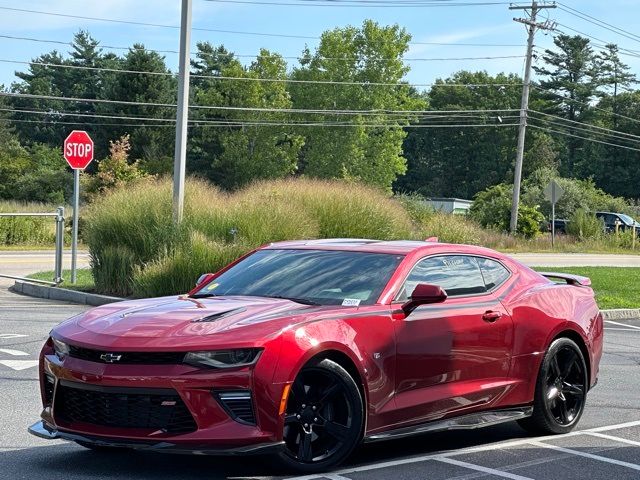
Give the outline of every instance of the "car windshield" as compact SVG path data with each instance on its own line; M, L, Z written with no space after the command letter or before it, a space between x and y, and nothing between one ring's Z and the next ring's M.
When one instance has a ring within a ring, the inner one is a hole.
M325 305L344 305L353 306L374 304L403 257L402 255L344 251L276 249L267 249L257 251L217 277L194 294L193 297L214 296L256 296L292 299L301 303Z
M619 214L619 216L625 224L629 225L633 225L635 223L634 220L634 219L627 215L623 214Z

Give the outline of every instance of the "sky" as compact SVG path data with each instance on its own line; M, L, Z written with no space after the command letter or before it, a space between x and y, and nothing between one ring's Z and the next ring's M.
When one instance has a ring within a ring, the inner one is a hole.
M502 72L523 74L526 37L525 27L513 21L513 16L521 16L522 12L508 10L508 5L445 6L433 8L385 8L362 5L355 7L327 7L225 3L205 0L193 0L193 24L192 45L207 40L215 44L224 44L227 49L241 55L256 55L261 47L288 56L298 56L306 45L313 49L318 40L201 31L196 28L284 34L317 37L324 31L338 26L359 25L366 19L372 19L383 25L398 23L411 34L413 42L496 44L512 46L450 46L413 44L406 55L407 59L433 59L469 57L514 56L519 58L468 60L408 60L411 70L405 79L414 84L427 84L461 70L486 70L492 74ZM24 71L28 66L5 61L27 61L43 53L56 49L66 54L68 46L5 38L9 36L69 42L76 31L86 29L105 46L127 47L138 41L150 49L178 50L178 29L141 26L4 10L3 6L90 17L116 19L178 26L180 21L180 0L106 0L102 1L70 0L15 2L0 0L0 83L6 85L16 81L15 70ZM563 4L630 32L639 32L640 0L563 0ZM543 15L562 24L562 29L572 28L624 48L640 51L640 38L628 38L603 29L559 9L545 11ZM552 35L538 32L535 45L541 49L552 47ZM621 57L640 76L640 55ZM166 53L168 67L177 71L177 54ZM295 65L295 60L289 60L290 66Z

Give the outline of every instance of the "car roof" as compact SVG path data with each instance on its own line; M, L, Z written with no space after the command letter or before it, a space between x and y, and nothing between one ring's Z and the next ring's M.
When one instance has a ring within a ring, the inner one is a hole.
M440 243L436 241L390 240L355 239L351 238L332 238L330 239L303 240L275 242L263 247L269 249L298 249L321 250L333 250L377 253L400 254L405 255L420 250L431 253L452 253L475 254L489 256L503 259L503 255L495 251L481 247L468 245Z

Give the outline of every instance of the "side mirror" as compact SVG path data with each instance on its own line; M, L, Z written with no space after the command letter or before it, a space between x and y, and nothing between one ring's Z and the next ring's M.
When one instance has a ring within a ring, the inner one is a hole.
M447 297L447 293L440 286L428 284L417 284L407 302L402 305L402 310L408 315L419 306L429 304L440 303L445 301Z
M200 276L196 282L195 287L198 287L209 281L214 274L212 273L205 273Z

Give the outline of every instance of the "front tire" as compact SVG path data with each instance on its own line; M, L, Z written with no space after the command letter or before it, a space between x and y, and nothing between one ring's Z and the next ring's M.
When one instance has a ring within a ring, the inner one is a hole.
M537 379L533 413L531 417L519 421L520 425L529 432L536 434L562 434L570 432L577 424L581 417L584 409L588 387L588 374L583 354L575 342L567 338L559 338L552 343L543 359Z
M286 448L278 457L286 467L301 473L314 473L323 471L338 464L348 457L361 440L364 422L364 407L361 393L355 381L343 367L327 358L316 363L304 367L297 376L292 386L286 409L283 436Z

